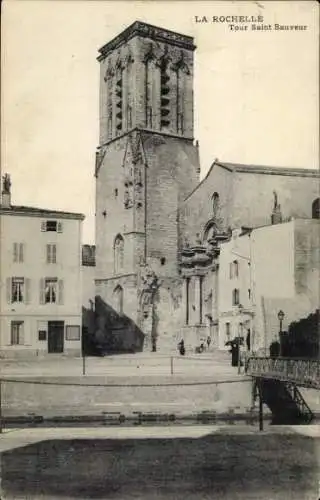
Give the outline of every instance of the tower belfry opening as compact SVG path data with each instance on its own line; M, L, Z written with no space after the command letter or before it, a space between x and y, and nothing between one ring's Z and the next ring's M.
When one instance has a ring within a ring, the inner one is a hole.
M123 72L122 68L119 68L117 72L116 79L116 88L115 92L116 96L116 128L117 132L121 132L123 128Z
M160 88L160 104L161 108L160 112L161 114L160 129L167 129L170 125L170 89L169 85L170 77L168 70L168 61L163 58L161 62L160 69L160 77L161 81Z

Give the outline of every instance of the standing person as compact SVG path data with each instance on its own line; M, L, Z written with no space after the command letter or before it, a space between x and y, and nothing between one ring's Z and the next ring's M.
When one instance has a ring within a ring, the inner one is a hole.
M183 339L179 342L178 346L180 354L181 355L185 355L185 350L184 341Z
M209 350L211 342L211 338L209 335L207 338L207 346L208 350Z
M251 343L250 344L251 340L250 337L251 337L250 333L250 329L248 329L247 332L246 340L247 350L250 351Z

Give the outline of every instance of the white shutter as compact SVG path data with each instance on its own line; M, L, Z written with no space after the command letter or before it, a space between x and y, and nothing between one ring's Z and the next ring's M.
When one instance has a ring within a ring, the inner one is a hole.
M24 323L23 321L22 321L19 326L19 345L24 345L25 341Z
M13 262L18 262L18 245L17 243L13 243Z
M45 281L44 279L40 279L40 304L45 304Z
M58 280L58 304L63 304L64 302L64 284L63 280Z
M26 304L29 304L31 299L31 280L30 278L26 278L25 281L25 295L24 300Z
M10 304L11 302L12 284L12 280L11 278L7 278L6 281L6 291L7 303Z
M56 244L53 244L51 248L51 260L52 258L51 262L55 264L56 262Z
M46 263L50 263L51 261L50 256L51 258L51 248L50 244L47 244L46 247Z
M46 231L46 221L41 221L41 231L44 232Z
M24 262L24 245L25 244L21 243L19 245L19 262Z
M63 228L62 223L63 222L57 222L57 231L58 233L62 233Z

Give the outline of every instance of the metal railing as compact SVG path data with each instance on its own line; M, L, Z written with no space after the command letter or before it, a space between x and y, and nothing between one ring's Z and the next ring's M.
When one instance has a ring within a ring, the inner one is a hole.
M247 362L246 372L248 375L276 379L295 383L300 386L318 389L320 389L320 360L301 359L291 358L250 357Z

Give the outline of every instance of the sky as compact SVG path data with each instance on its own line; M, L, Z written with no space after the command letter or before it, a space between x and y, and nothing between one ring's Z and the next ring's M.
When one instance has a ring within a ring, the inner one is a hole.
M6 171L12 175L12 203L85 213L83 243L94 243L95 182L94 175L95 153L98 141L99 64L96 59L99 48L137 19L194 37L196 46L194 80L195 110L195 136L200 146L201 178L205 175L214 160L229 162L291 167L318 168L319 148L319 79L319 5L313 1L267 2L170 1L154 0L146 1L8 0L2 4L2 73L1 154L2 176ZM271 25L271 30L253 30L250 22L246 31L232 30L228 22L211 22L212 16L263 16L262 26ZM305 30L292 31L274 30L274 24L308 26ZM205 17L209 22L195 22Z

